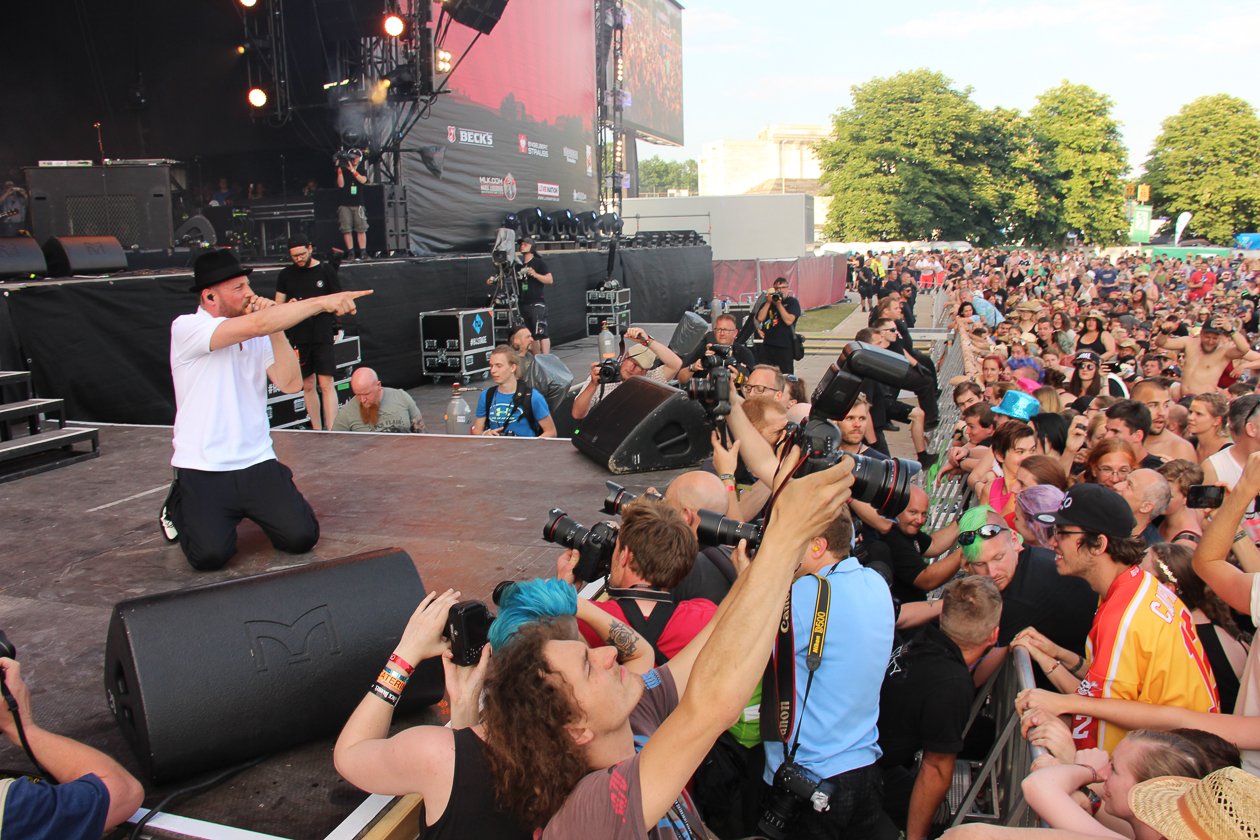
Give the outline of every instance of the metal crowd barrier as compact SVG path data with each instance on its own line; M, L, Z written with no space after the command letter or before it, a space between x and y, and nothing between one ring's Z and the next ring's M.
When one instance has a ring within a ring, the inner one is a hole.
M1035 686L1030 657L1025 650L1012 648L1003 665L984 686L973 704L967 730L982 716L991 718L995 724L996 740L985 760L976 767L969 765L955 771L955 783L946 800L951 812L950 827L969 822L983 822L1010 827L1036 827L1039 819L1024 800L1021 784L1030 771L1031 762L1047 753L1043 748L1033 746L1021 735L1019 714L1015 710L1015 699L1020 691Z
M1035 686L1031 660L1026 651L1012 648L1001 668L983 685L972 705L966 731L982 718L992 720L996 738L983 763L960 761L955 767L954 781L936 822L956 825L966 822L985 822L1005 826L1034 827L1039 821L1024 801L1021 784L1030 771L1032 761L1045 753L1044 749L1032 746L1022 735L1014 701L1021 690ZM929 438L928 452L936 452L942 461L947 457L954 426L960 418L947 383L954 377L965 374L962 344L966 337L950 329L933 355L942 389L940 401L940 423ZM956 521L972 502L970 490L962 476L950 476L928 488L930 503L926 530L934 531ZM941 329L952 325L953 313L946 305L947 295L938 292L933 299L933 322Z

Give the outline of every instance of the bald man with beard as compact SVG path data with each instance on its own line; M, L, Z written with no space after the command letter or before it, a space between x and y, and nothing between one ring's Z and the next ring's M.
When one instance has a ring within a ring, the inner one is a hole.
M404 390L384 387L373 369L360 366L351 376L350 382L354 397L341 406L332 427L333 431L368 432L424 433L425 426L421 413L413 398Z
M707 510L725 514L730 493L722 479L710 472L698 470L684 473L672 481L664 495L665 501L679 512L693 532L697 532L700 521L698 511ZM704 598L720 604L731 587L738 572L729 554L720 547L702 546L688 576L670 592L677 601L693 598Z

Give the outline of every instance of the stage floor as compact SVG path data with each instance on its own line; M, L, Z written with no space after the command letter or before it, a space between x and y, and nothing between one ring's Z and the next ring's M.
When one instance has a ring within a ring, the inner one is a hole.
M275 551L255 524L241 524L238 556L222 572L200 573L190 569L178 547L165 543L155 520L171 477L169 427L101 426L101 458L0 485L0 533L7 534L0 569L0 625L17 648L39 724L102 749L138 774L137 764L107 708L102 683L103 656L110 611L118 601L396 546L410 553L427 589L458 588L466 598L486 599L499 580L552 575L558 550L539 537L550 507L561 507L585 525L600 519L607 472L578 453L568 441L297 432L274 432L276 450L319 515L323 537L314 551L297 557ZM170 808L173 813L282 837L323 838L363 801L364 795L340 779L331 761L332 737L279 754L208 792ZM669 482L675 472L620 477L617 482L636 490ZM5 742L0 752L0 767L26 768L26 756ZM436 709L397 721L403 725L439 721ZM147 789L146 806L152 806L177 785ZM196 627L171 629L195 639Z

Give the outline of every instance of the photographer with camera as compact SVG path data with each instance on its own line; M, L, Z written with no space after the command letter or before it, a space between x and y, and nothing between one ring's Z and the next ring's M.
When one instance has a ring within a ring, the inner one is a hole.
M554 284L554 277L547 265L534 251L534 240L529 237L522 237L519 242L520 265L516 270L520 296L519 301L520 312L525 322L529 327L537 345L537 352L546 354L550 353L551 343L549 336L543 286Z
M529 580L495 588L500 613L484 634L471 642L477 662L463 666L453 657L450 627L461 596L458 591L430 592L411 616L395 649L383 667L380 683L373 686L349 718L334 747L333 760L342 777L365 792L387 795L420 794L420 839L477 837L489 840L527 840L533 833L495 804L479 707L484 678L494 650L505 650L522 627L544 618L568 625L572 635L575 616L597 629L601 646L607 639L629 672L646 673L653 665L650 647L632 631L576 594L572 588L556 580ZM441 656L450 708L450 726L419 725L389 735L394 707L415 666L426 659Z
M662 665L682 650L713 617L717 606L710 600L699 598L676 601L670 590L679 585L691 570L698 552L696 536L675 508L662 501L641 496L622 508L620 530L612 553L608 579L608 600L595 604L617 620L630 625L651 644L656 652L656 665ZM580 557L578 549L569 549L557 560L557 577L574 584L573 571ZM599 641L593 629L583 625L579 628L587 642L593 645Z
M577 638L565 639L545 622L523 628L505 650L496 653L486 681L484 712L491 769L500 801L528 825L542 827L541 837L657 838L706 836L684 787L719 736L739 716L762 675L790 584L812 535L821 531L840 514L852 483L850 462L787 483L780 493L764 533L757 562L749 565L705 629L666 665L639 677L627 674L601 649L590 649Z
M23 838L94 839L123 822L141 806L144 796L143 786L116 761L98 750L64 736L53 733L36 724L32 712L30 696L12 647L0 633L0 650L10 655L0 657L0 677L3 681L5 704L0 709L0 731L14 746L25 750L45 778L0 778L0 824L4 837Z
M509 345L498 345L490 355L490 375L495 387L485 389L477 399L476 418L470 433L477 435L520 437L556 437L556 428L547 403L542 394L518 379L521 358Z
M627 343L633 342L618 359L609 359L591 364L591 376L574 398L571 413L574 420L582 420L598 402L620 384L636 376L643 376L661 383L667 383L676 376L682 365L682 360L666 345L650 336L641 327L630 327L623 336ZM656 366L658 359L661 366Z
M693 378L705 378L715 366L729 366L746 376L757 364L755 355L747 345L734 343L739 333L736 317L729 314L721 314L714 321L713 329L706 334L695 351L683 361L683 366L678 373L678 381L683 386Z
M893 646L894 612L890 591L879 573L862 566L850 552L853 525L847 512L842 511L807 543L806 555L790 592L790 601L781 626L763 687L761 720L766 752L765 781L770 785L758 829L773 840L786 837L853 839L888 837L882 806L883 781L877 762L881 755L877 728L880 688Z
M336 186L340 193L337 210L339 229L343 236L347 254L354 252L354 259L363 259L366 254L366 234L368 227L362 188L368 181L366 174L359 170L364 159L362 151L356 148L338 151L334 158L336 170Z
M755 314L758 335L763 340L757 351L761 363L776 366L782 374L794 374L796 338L794 324L802 313L799 301L790 295L787 278L779 277L774 280L773 288Z

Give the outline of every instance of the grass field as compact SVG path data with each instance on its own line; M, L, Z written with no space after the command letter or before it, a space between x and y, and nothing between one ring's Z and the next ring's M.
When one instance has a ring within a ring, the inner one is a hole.
M829 331L844 320L857 307L857 303L846 303L805 311L798 320L796 325L798 332L818 332Z

